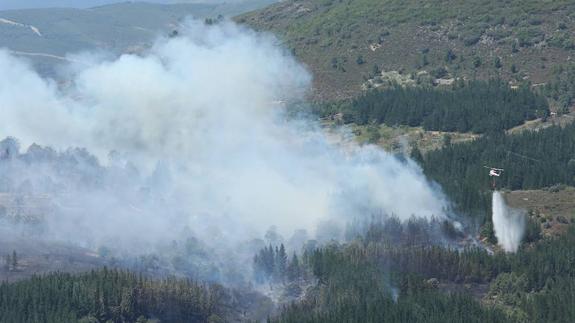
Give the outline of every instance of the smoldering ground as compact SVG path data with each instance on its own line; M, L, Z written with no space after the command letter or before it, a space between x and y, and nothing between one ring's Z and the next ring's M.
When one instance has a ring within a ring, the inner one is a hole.
M392 214L403 220L413 217L446 219L449 204L440 191L428 182L417 165L409 159L400 159L374 146L340 145L330 142L315 121L286 118L284 105L305 100L311 78L308 72L269 35L255 33L227 21L211 27L192 21L183 26L179 38L160 38L148 52L69 67L65 86L39 76L24 62L0 51L0 115L0 136L11 136L18 139L21 148L12 148L12 157L3 156L3 191L51 195L52 210L45 218L47 235L94 248L104 246L137 253L185 236L192 245L200 245L227 258L233 258L231 250L254 247L248 241L262 237L272 225L287 240L294 232L312 238L321 222L337 226L357 217L367 216L370 210ZM340 238L341 231L334 230L334 238Z

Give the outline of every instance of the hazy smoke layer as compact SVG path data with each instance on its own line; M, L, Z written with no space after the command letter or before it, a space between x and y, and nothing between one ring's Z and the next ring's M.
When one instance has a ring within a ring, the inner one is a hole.
M275 46L273 38L242 29L230 23L210 27L191 22L179 38L159 40L149 52L141 55L125 55L115 60L100 62L89 67L73 66L69 84L58 85L35 74L26 64L4 52L0 52L0 115L0 135L17 137L24 147L36 142L62 151L69 147L85 147L99 158L99 162L86 157L76 158L77 152L62 153L59 158L81 160L73 167L92 170L81 180L69 174L63 181L60 168L45 165L30 167L31 163L18 164L19 170L42 171L45 179L33 181L34 193L55 194L44 182L63 182L57 187L70 186L60 198L61 208L67 210L68 219L52 226L70 238L100 240L120 237L127 241L151 240L156 237L169 236L186 224L197 237L221 243L245 240L249 237L261 237L270 226L277 226L279 233L287 235L300 228L313 235L318 223L327 220L336 222L358 216L369 216L370 211L377 210L405 219L412 216L443 218L447 204L442 195L429 185L418 166L409 160L402 160L373 146L343 148L329 142L315 123L285 118L282 102L302 100L310 84L310 75L290 55ZM81 183L93 181L98 184L84 187ZM87 227L81 234L75 233L78 227ZM90 167L80 167L88 159ZM113 150L110 161L105 158Z
M519 247L525 231L525 215L519 210L508 208L500 192L496 191L493 194L493 220L495 235L498 241L498 244L507 252L516 252Z

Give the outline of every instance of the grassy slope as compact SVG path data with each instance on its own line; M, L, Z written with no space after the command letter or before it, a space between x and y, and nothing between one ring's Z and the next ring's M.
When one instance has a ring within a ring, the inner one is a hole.
M571 187L562 187L558 186L556 189L538 190L512 191L506 193L505 196L507 202L511 207L523 209L529 211L531 216L541 223L544 235L554 235L560 233L564 233L568 228L569 223L575 223L575 188Z
M334 99L352 96L360 91L365 80L374 76L373 68L376 63L383 71L398 70L406 74L421 71L430 71L444 66L452 77L485 78L499 76L511 80L529 79L534 83L546 82L551 74L551 65L566 62L573 53L575 22L575 5L572 1L508 0L504 1L492 0L472 1L450 0L287 0L236 19L257 29L273 31L309 66L316 79L317 96L321 99ZM448 48L457 56L448 63L445 59ZM494 62L498 56L502 67L496 68ZM517 71L513 74L511 67L514 63ZM360 55L364 63L358 65ZM423 61L426 55L427 66Z
M395 153L401 153L405 152L409 154L415 143L423 153L433 150L439 149L443 147L446 134L451 137L451 142L456 143L468 141L478 137L479 135L468 133L445 132L439 131L426 131L421 127L397 126L388 126L384 124L364 126L363 125L349 124L345 128L352 133L355 141L360 144L376 144L388 151ZM322 120L322 126L331 134L336 135L341 134L340 126L335 122L331 120ZM379 134L374 136L374 131Z

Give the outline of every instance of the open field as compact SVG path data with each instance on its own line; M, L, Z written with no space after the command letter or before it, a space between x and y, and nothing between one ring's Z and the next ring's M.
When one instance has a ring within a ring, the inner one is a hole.
M564 233L570 224L575 223L575 188L571 187L556 186L552 188L541 190L512 191L505 194L505 198L509 206L526 210L536 219L542 224L543 233L546 235L554 235Z

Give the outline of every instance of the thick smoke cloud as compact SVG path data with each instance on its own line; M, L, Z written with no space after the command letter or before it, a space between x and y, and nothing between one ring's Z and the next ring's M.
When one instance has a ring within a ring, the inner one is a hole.
M263 236L272 225L287 239L295 230L305 229L312 238L319 223L342 224L355 217L367 217L375 210L406 220L413 216L426 218L446 216L448 204L441 193L429 184L416 164L372 146L334 144L314 122L286 117L285 104L304 100L311 78L305 68L275 44L275 39L243 29L231 23L210 26L190 21L178 38L159 40L148 52L70 68L69 83L58 84L37 75L22 61L0 51L0 116L0 136L14 136L24 148L36 143L56 150L33 146L25 158L11 163L12 174L24 174L12 180L11 188L23 186L12 182L27 180L35 194L49 194L54 202L54 215L46 217L53 231L70 240L95 245L112 242L139 247L173 237L184 228L206 243L228 245ZM84 147L99 159L93 159L84 150L66 150L70 147ZM57 156L43 161L37 155Z
M507 252L515 252L518 250L524 234L526 221L525 215L522 211L509 208L506 204L503 197L500 192L496 191L493 194L493 222L495 235L498 241L498 244Z

